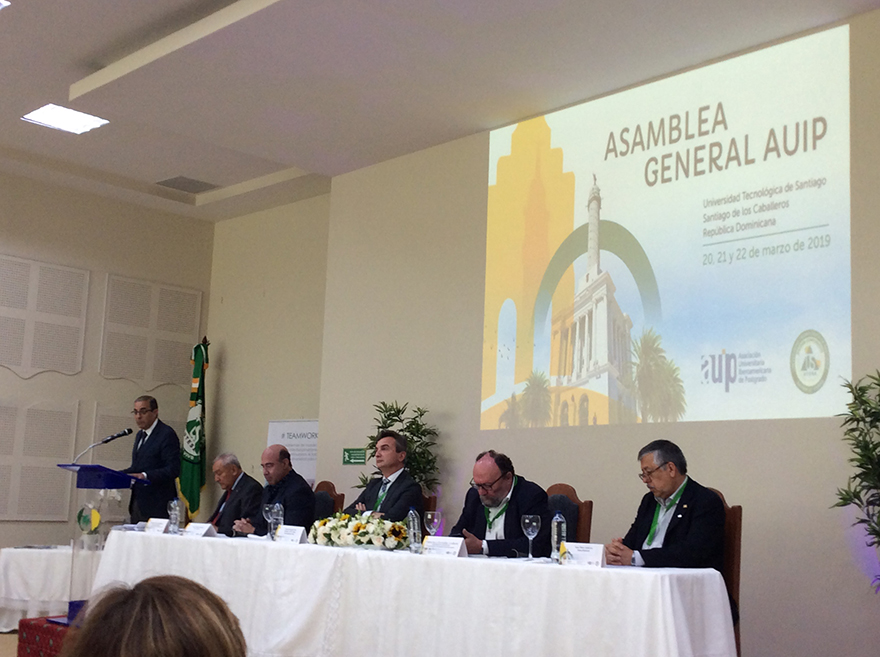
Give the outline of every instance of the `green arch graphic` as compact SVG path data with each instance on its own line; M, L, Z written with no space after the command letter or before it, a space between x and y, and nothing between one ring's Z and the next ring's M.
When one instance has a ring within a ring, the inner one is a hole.
M656 278L646 253L637 240L627 229L615 222L600 220L599 225L600 249L612 253L621 259L633 276L641 297L646 324L657 325L662 318L660 298ZM546 319L553 293L567 268L580 256L588 251L588 224L584 224L573 231L562 243L552 257L545 271L535 302L533 320L533 334L537 336Z

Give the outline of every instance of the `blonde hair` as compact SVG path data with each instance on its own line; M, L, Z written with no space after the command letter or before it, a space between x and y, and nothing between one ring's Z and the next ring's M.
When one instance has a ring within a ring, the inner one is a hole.
M89 604L85 612L85 619L80 628L71 630L64 643L61 657L246 657L246 644L237 619L223 600L200 584L179 576L160 576L143 580L131 588L124 586L110 589Z

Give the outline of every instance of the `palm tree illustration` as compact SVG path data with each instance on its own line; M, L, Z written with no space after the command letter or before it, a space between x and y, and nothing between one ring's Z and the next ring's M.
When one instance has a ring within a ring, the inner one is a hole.
M527 381L525 389L522 395L523 415L529 427L543 427L547 425L551 416L551 394L549 388L549 381L546 375L542 372L534 370Z
M500 414L498 428L513 428L520 428L522 425L522 414L520 405L514 392L508 400L506 409Z
M637 397L643 422L666 422L677 421L683 417L686 409L685 392L679 369L672 360L668 359L661 343L661 337L651 329L645 329L640 338L634 341L633 346L634 375Z

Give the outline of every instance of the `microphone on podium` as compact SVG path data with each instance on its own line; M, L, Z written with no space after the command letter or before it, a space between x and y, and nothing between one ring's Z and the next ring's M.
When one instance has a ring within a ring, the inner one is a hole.
M124 436L129 435L134 432L130 427L106 437L100 441L100 444L105 444L110 442L118 438Z

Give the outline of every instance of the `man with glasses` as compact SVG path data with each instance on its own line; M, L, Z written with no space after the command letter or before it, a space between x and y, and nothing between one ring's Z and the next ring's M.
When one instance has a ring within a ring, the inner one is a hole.
M524 556L528 554L528 539L522 530L521 519L522 515L538 515L541 519L540 529L533 543L533 556L550 556L550 532L551 516L546 492L538 485L514 473L514 467L509 457L492 449L478 455L474 466L471 487L466 496L463 511L449 535L464 538L468 553L509 557Z
M650 443L641 449L638 455L641 467L639 476L649 490L642 500L634 522L625 537L615 539L605 546L607 564L658 567L722 568L724 540L725 510L720 497L688 476L686 459L678 446L668 440L658 440Z
M122 471L140 479L149 481L149 485L137 484L132 488L129 509L132 523L136 523L147 520L152 517L161 518L168 518L167 503L177 497L176 480L180 472L180 443L175 430L158 419L158 404L155 398L146 395L136 398L132 412L139 430L135 437L132 453L132 466Z

